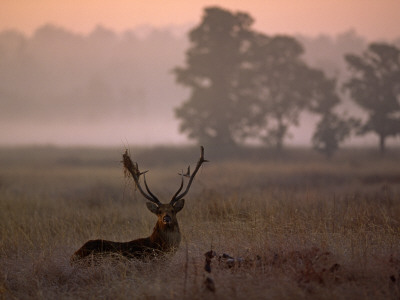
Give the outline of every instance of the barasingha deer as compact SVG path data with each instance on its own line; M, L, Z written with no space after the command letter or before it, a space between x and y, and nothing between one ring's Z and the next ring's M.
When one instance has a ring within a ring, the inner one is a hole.
M186 174L181 173L181 183L179 189L173 196L169 203L161 203L155 195L150 190L147 184L145 176L146 172L140 172L137 163L132 161L126 150L123 156L123 163L126 174L131 174L137 188L144 197L149 200L146 204L148 209L153 213L157 215L157 222L151 235L145 238L141 238L127 242L116 242L98 239L88 241L78 250L71 256L71 263L76 262L86 258L93 258L103 254L114 254L121 255L127 258L150 258L163 255L168 253L172 253L176 251L181 241L181 235L176 215L184 207L184 201L183 197L187 194L196 175L202 164L208 161L204 159L204 148L201 146L201 154L194 171L191 175L189 166ZM181 192L184 185L184 177L189 178L185 191ZM143 189L139 180L142 175L147 194Z

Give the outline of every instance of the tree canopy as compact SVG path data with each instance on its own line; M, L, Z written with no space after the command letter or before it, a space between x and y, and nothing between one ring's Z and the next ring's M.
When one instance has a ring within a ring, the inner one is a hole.
M323 93L324 75L321 71L310 68L302 59L303 49L297 40L288 36L279 36L269 37L252 29L253 18L244 13L232 13L217 7L206 8L201 24L190 32L191 45L186 54L186 66L175 68L177 82L191 88L191 97L176 110L176 115L181 121L180 129L191 138L203 143L211 143L221 146L234 145L239 141L250 138L275 145L277 149L281 149L285 138L289 135L289 126L298 126L300 112L314 103Z
M235 92L237 88L238 76L245 62L246 46L249 42L252 34L250 27L254 21L249 15L242 13L233 14L219 8L212 7L205 10L205 15L200 25L192 30L189 35L191 44L190 48L186 53L186 67L179 67L175 69L177 82L191 88L191 96L183 105L176 109L176 115L181 121L180 129L188 134L189 138L195 139L205 144L209 143L229 146L235 143L235 130L240 122L242 109L245 109L238 100Z
M381 153L385 153L385 144L386 138L400 133L400 49L396 48L395 46L383 43L372 43L364 53L360 55L349 54L344 57L352 72L352 77L346 82L345 87L350 93L353 100L368 113L368 118L361 128L360 134L364 134L368 132L375 132L379 137L379 146Z
M251 72L244 77L249 78L247 85L249 89L248 95L251 100L246 102L253 104L251 120L252 132L257 138L265 143L274 145L278 151L282 149L284 140L289 134L289 126L298 126L300 114L304 109L317 109L323 102L336 101L335 96L327 95L325 87L328 83L323 72L309 67L302 59L303 49L297 40L288 36L280 36L268 37L259 33L255 37L253 45L254 50L250 52Z

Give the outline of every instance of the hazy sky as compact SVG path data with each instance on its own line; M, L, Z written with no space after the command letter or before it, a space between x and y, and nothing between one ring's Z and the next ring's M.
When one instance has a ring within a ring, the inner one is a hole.
M143 25L151 25L157 27L177 25L197 24L200 20L204 6L217 5L235 11L239 10L247 12L256 19L255 28L259 29L268 34L281 33L301 33L315 36L321 33L336 34L352 28L362 35L370 39L384 38L391 39L400 36L400 0L221 0L217 1L195 0L68 0L0 0L0 30L9 29L17 29L30 35L38 27L46 23L52 23L80 33L89 33L96 25L101 24L116 31L121 31Z

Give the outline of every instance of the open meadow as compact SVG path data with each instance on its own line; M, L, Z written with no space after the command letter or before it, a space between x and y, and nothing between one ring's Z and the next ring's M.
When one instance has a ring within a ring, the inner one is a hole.
M178 253L166 259L147 262L106 259L100 264L88 267L70 264L70 257L86 240L99 238L115 241L126 241L150 235L157 218L146 209L145 200L134 188L133 180L125 177L121 162L123 148L77 148L32 147L30 148L0 148L0 299L181 299L400 299L400 151L392 149L385 158L379 157L374 149L345 149L330 161L309 150L290 149L281 158L260 150L245 150L228 160L206 148L205 157L210 160L200 170L186 199L186 205L177 217L183 237ZM198 147L178 148L131 148L131 156L143 170L149 170L147 180L152 190L164 202L168 202L179 186L180 178L176 175L190 163L193 168L199 156ZM211 272L205 272L205 252L214 251L209 265Z

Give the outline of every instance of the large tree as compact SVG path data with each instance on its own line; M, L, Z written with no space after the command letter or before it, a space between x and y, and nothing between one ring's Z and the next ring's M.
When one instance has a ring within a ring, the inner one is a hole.
M249 15L242 13L233 13L216 7L206 8L201 24L190 32L191 46L186 54L186 66L174 69L179 83L191 88L190 98L176 109L176 115L181 121L181 131L186 132L189 137L205 144L212 144L220 146L233 145L240 141L251 139L274 145L278 151L282 149L284 141L289 135L289 127L298 125L301 112L311 106L320 97L330 97L325 92L326 79L322 71L310 67L302 60L303 48L297 40L288 36L278 36L270 37L250 29L253 21Z
M191 45L186 54L186 66L176 68L175 72L178 83L191 88L191 94L189 99L176 109L176 115L181 121L180 128L182 132L186 132L189 137L205 144L212 144L222 146L231 146L235 144L236 134L237 129L240 125L243 114L247 107L237 98L238 77L245 64L245 54L253 34L250 28L253 22L252 18L244 13L232 13L217 7L205 8L205 13L200 25L193 29L189 34Z
M368 118L362 127L361 134L369 132L375 132L379 137L379 148L382 155L385 151L385 146L386 138L400 133L400 50L392 45L381 43L372 43L365 52L360 55L349 54L344 57L352 72L352 76L345 84L345 88L349 90L352 98L357 104L366 110L368 114Z
M268 37L262 34L257 34L248 52L249 67L246 74L240 78L246 88L241 96L243 99L247 98L247 103L251 106L250 115L248 119L248 126L244 127L244 135L255 137L268 144L274 145L278 151L282 150L284 141L289 135L289 127L298 125L301 112L313 105L314 102L318 102L320 98L329 97L323 88L326 82L323 72L309 67L302 59L303 49L297 40L288 36L280 36Z
M346 118L332 111L329 111L322 115L320 121L316 124L316 129L312 137L313 148L317 151L325 155L328 159L332 157L335 152L339 149L339 146L345 139L349 137L353 130L358 124L358 120L351 118Z
M309 108L313 113L320 115L320 119L316 125L315 131L312 137L312 145L315 150L325 155L328 159L332 157L334 153L338 150L341 143L352 134L352 132L358 128L359 124L359 120L352 117L348 117L342 113L338 113L335 111L341 100L337 92L336 81L335 79L329 79L320 71L319 79L315 87L312 99Z

